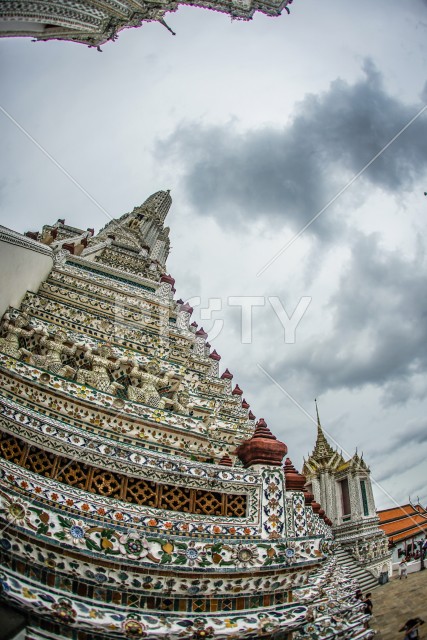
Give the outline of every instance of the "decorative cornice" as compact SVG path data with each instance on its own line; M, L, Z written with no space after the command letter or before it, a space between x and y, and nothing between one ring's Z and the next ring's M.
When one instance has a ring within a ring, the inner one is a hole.
M216 489L238 492L248 486L258 486L260 482L259 474L253 471L249 472L241 468L224 469L223 458L231 459L225 454L219 464L197 462L179 458L172 461L170 455L145 449L140 443L122 442L103 433L89 432L79 426L71 425L48 416L40 414L9 399L0 398L0 426L3 431L13 434L29 443L33 442L52 453L69 456L79 461L131 475L166 483L172 479L175 484L184 484L196 480L198 488L209 489L215 484Z
M67 264L73 264L77 266L81 266L95 272L106 276L111 275L118 278L121 278L131 284L139 285L145 287L149 287L155 289L159 286L159 282L142 277L124 270L112 267L104 264L91 261L81 257L71 255L67 260Z
M49 256L53 261L53 250L48 246L12 230L0 225L0 241L27 249L28 250L43 254Z
M174 0L167 0L160 5L154 5L146 0L95 2L71 2L67 0L53 0L49 2L18 2L10 1L1 3L0 20L5 23L1 35L3 37L20 36L30 36L40 41L56 39L80 43L92 47L98 47L107 42L116 40L120 31L127 28L140 27L144 22L158 21L174 35L174 33L164 20L165 13L176 11L181 3L221 12L242 20L250 20L256 11L271 16L279 16L284 9L289 13L288 6L293 0L250 0L246 2L239 0L192 0L185 2ZM18 22L22 23L21 29L16 27ZM157 192L156 195L168 192Z

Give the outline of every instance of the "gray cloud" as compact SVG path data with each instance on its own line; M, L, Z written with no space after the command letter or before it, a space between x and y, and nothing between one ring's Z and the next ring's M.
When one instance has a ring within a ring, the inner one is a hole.
M370 384L381 386L388 400L396 403L403 402L418 393L412 379L427 370L427 300L425 294L427 268L424 250L419 250L411 260L406 259L397 251L388 251L382 248L376 234L366 236L359 234L352 248L352 254L348 265L343 271L337 291L325 305L333 314L334 322L332 332L325 338L321 335L312 336L297 352L291 351L285 365L279 365L276 371L277 375L305 376L318 392L330 389L346 388L355 389Z
M409 446L413 452L417 452L412 461L413 464L420 462L425 458L425 446L427 443L427 420L423 418L408 421L407 423L402 425L399 431L385 441L379 442L371 448L369 454L370 462L374 462L379 464L384 463L381 475L376 476L376 480L383 481L391 477L395 471L395 462L392 457L387 456L397 451L406 451ZM413 445L416 445L414 449Z
M184 171L184 184L193 205L200 214L215 217L223 224L235 227L259 219L266 219L298 229L310 220L346 182L372 159L417 113L421 106L407 105L385 92L380 73L368 59L364 64L362 79L351 85L340 78L332 82L328 91L319 95L308 95L297 105L292 122L281 129L265 126L240 134L234 121L222 126L204 126L193 123L181 125L169 138L159 143L157 153L164 158L175 152ZM410 188L414 180L426 169L425 142L427 135L427 117L421 117L398 138L363 174L364 182L392 192ZM321 216L308 231L324 237L332 231L337 232L337 220L329 210L327 216Z
M408 423L405 427L397 436L393 442L393 449L412 443L419 445L427 443L427 419L421 419L419 420L414 420Z

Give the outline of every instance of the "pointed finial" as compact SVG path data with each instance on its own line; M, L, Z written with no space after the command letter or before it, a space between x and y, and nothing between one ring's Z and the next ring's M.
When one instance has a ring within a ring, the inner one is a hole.
M313 452L311 456L315 460L319 461L329 459L334 455L334 451L328 442L325 436L321 425L320 420L317 402L317 398L315 398L316 411L317 419L317 438Z
M175 36L176 34L167 24L163 18L158 18L158 22L164 26L171 34ZM169 190L168 191L169 193Z
M318 411L317 398L315 398L316 413L317 417L317 423L319 427L321 426L320 423L319 413Z

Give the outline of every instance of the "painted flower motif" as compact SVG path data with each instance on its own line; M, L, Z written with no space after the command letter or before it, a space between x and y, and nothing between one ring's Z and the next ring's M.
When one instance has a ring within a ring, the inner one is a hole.
M280 538L280 534L276 531L272 531L271 533L270 531L268 538L271 540L278 540Z
M81 510L86 511L84 512L88 512L90 510L90 506L86 503L83 503L81 506Z
M153 527L157 526L157 520L152 518L148 522L148 526Z
M146 627L140 620L133 616L125 620L122 624L122 631L124 632L125 636L129 638L133 638L142 637L146 635Z
M186 558L188 566L192 567L198 565L203 561L206 556L206 551L200 545L196 545L195 541L191 540L186 549L181 549L177 551L177 555Z
M6 519L10 522L14 524L20 525L24 525L26 520L30 514L26 507L22 503L18 501L10 501L5 507L4 509L6 513Z
M104 508L103 507L99 507L97 510L97 514L101 516L105 515L106 512Z
M69 600L64 598L60 598L56 604L52 604L53 616L59 620L64 623L73 623L78 613L73 609Z
M215 634L213 627L209 626L202 629L198 629L194 632L193 637L194 639L205 638L212 638Z
M236 566L244 566L242 567L252 566L256 564L261 564L258 555L258 550L256 545L238 545L231 551L231 557L235 562Z
M128 534L123 534L119 539L119 548L121 553L131 559L136 559L143 558L147 556L149 552L149 545L146 539L141 537L137 532L132 532Z
M72 520L72 523L67 533L67 538L72 541L74 545L80 544L84 544L85 540L85 534L86 530L84 526L82 521L78 521Z

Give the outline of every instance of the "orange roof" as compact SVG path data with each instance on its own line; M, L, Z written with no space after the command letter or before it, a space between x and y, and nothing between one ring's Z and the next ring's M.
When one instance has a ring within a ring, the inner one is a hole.
M414 537L418 535L423 532L427 534L427 523L423 529L423 531L417 527L414 527L414 528L402 533L398 534L392 536L392 540L394 543Z
M410 504L400 506L376 512L380 519L380 523L386 522L390 520L393 520L407 516L409 514L416 514L417 510ZM417 507L421 513L423 512L427 514L418 504Z
M421 533L427 533L427 512L419 505L414 506L408 504L397 507L377 512L380 520L379 525L386 535L395 542L409 538Z

